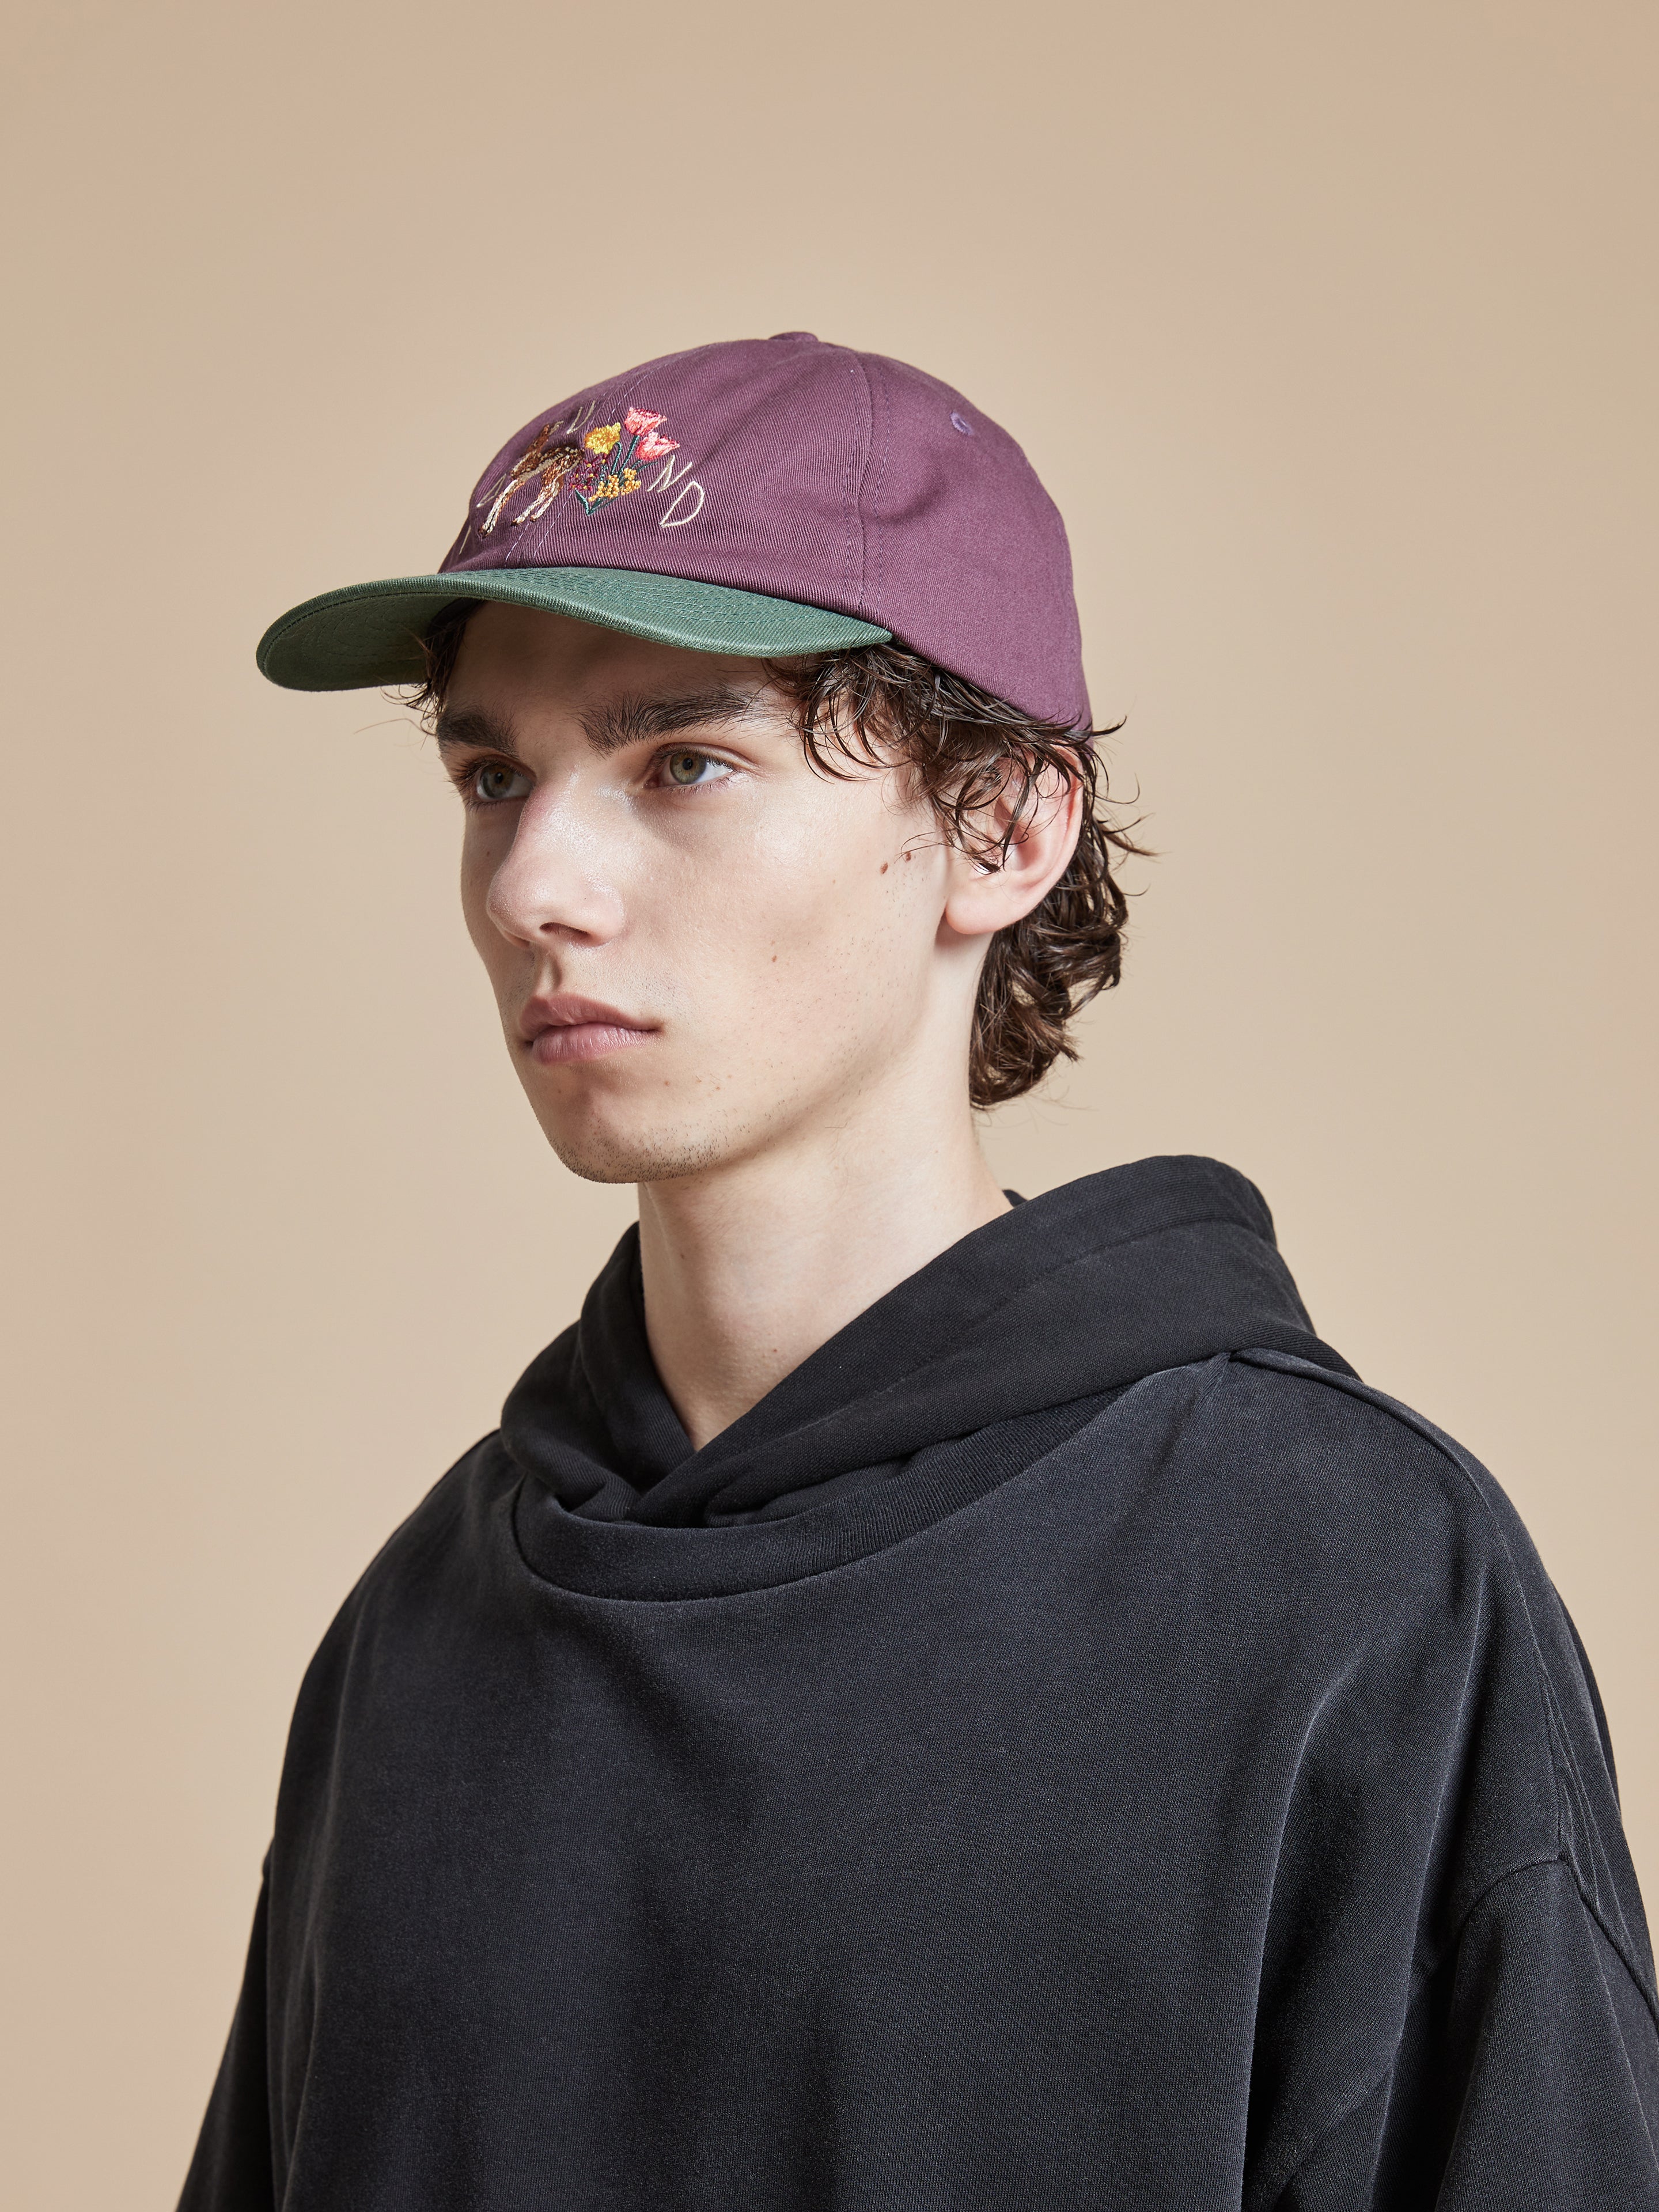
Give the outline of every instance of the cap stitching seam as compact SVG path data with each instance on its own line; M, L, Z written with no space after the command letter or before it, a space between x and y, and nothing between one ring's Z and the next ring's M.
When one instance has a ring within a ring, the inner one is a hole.
M890 394L883 386L884 416L883 447L871 504L871 529L873 533L876 571L875 582L875 603L884 603L884 538L881 526L881 502L886 470L891 449L893 413ZM867 613L870 602L867 595L860 600L860 611ZM866 371L866 387L873 392L874 384Z
M868 597L866 583L868 547L863 513L863 487L868 474L874 425L870 380L858 353L848 350L849 374L863 391L866 441L863 463L854 481L849 475L850 501L848 575L851 581L851 545L852 523L856 520L859 537L856 603L860 618L867 618Z
M843 486L844 513L843 589L850 591L854 573L854 521L855 495L852 457L849 452L847 461ZM848 369L849 380L853 377L853 367L849 361ZM861 605L861 599L855 603Z

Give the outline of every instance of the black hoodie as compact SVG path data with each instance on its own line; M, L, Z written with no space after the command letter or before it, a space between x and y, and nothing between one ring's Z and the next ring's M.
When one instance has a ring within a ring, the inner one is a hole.
M1174 1158L1112 1170L1028 1203L969 1236L876 1304L702 1451L693 1451L651 1365L631 1231L567 1331L514 1389L500 1431L470 1451L388 1543L331 1628L300 1694L242 2000L183 2201L192 2212L1299 2212L1626 2211L1659 2206L1659 2056L1653 1968L1589 1665L1519 1522L1487 1474L1424 1420L1368 1389L1312 1334L1254 1187L1214 1162Z

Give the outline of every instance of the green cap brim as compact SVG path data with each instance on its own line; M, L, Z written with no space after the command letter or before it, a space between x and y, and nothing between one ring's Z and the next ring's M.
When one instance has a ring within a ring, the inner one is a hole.
M278 685L302 690L332 690L422 682L427 671L419 640L436 613L459 598L495 601L554 611L634 636L709 653L760 658L782 657L890 641L890 632L871 623L815 607L740 590L646 572L583 568L522 568L423 575L358 585L324 594L290 611L271 625L258 645L257 661L262 674Z

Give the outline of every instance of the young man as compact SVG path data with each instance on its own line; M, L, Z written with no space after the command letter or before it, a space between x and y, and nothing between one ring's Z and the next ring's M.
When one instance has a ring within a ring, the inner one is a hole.
M638 1183L640 1212L581 1312L370 1568L325 1641L300 1695L243 1996L183 2202L188 2212L1332 2212L1659 2207L1659 2057L1652 1965L1589 1668L1522 1529L1489 1476L1425 1421L1370 1389L1311 1331L1254 1187L1213 1161L1155 1158L1020 1203L994 1185L971 1110L1029 1088L1066 1046L1067 1017L1118 973L1122 835L1099 818L1064 531L1018 447L959 395L911 369L792 333L660 359L560 404L495 458L438 574L334 592L283 617L260 647L266 674L300 689L417 682L464 807L463 901L521 1080L553 1149L579 1175Z

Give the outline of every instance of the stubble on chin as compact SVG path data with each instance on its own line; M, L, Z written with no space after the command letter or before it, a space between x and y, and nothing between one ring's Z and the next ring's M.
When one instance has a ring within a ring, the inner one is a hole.
M545 1137L563 1166L581 1179L598 1183L655 1183L692 1176L728 1163L741 1148L737 1131L729 1126L665 1127L647 1130L616 1129L592 1118L568 1117L543 1110L538 1115Z

